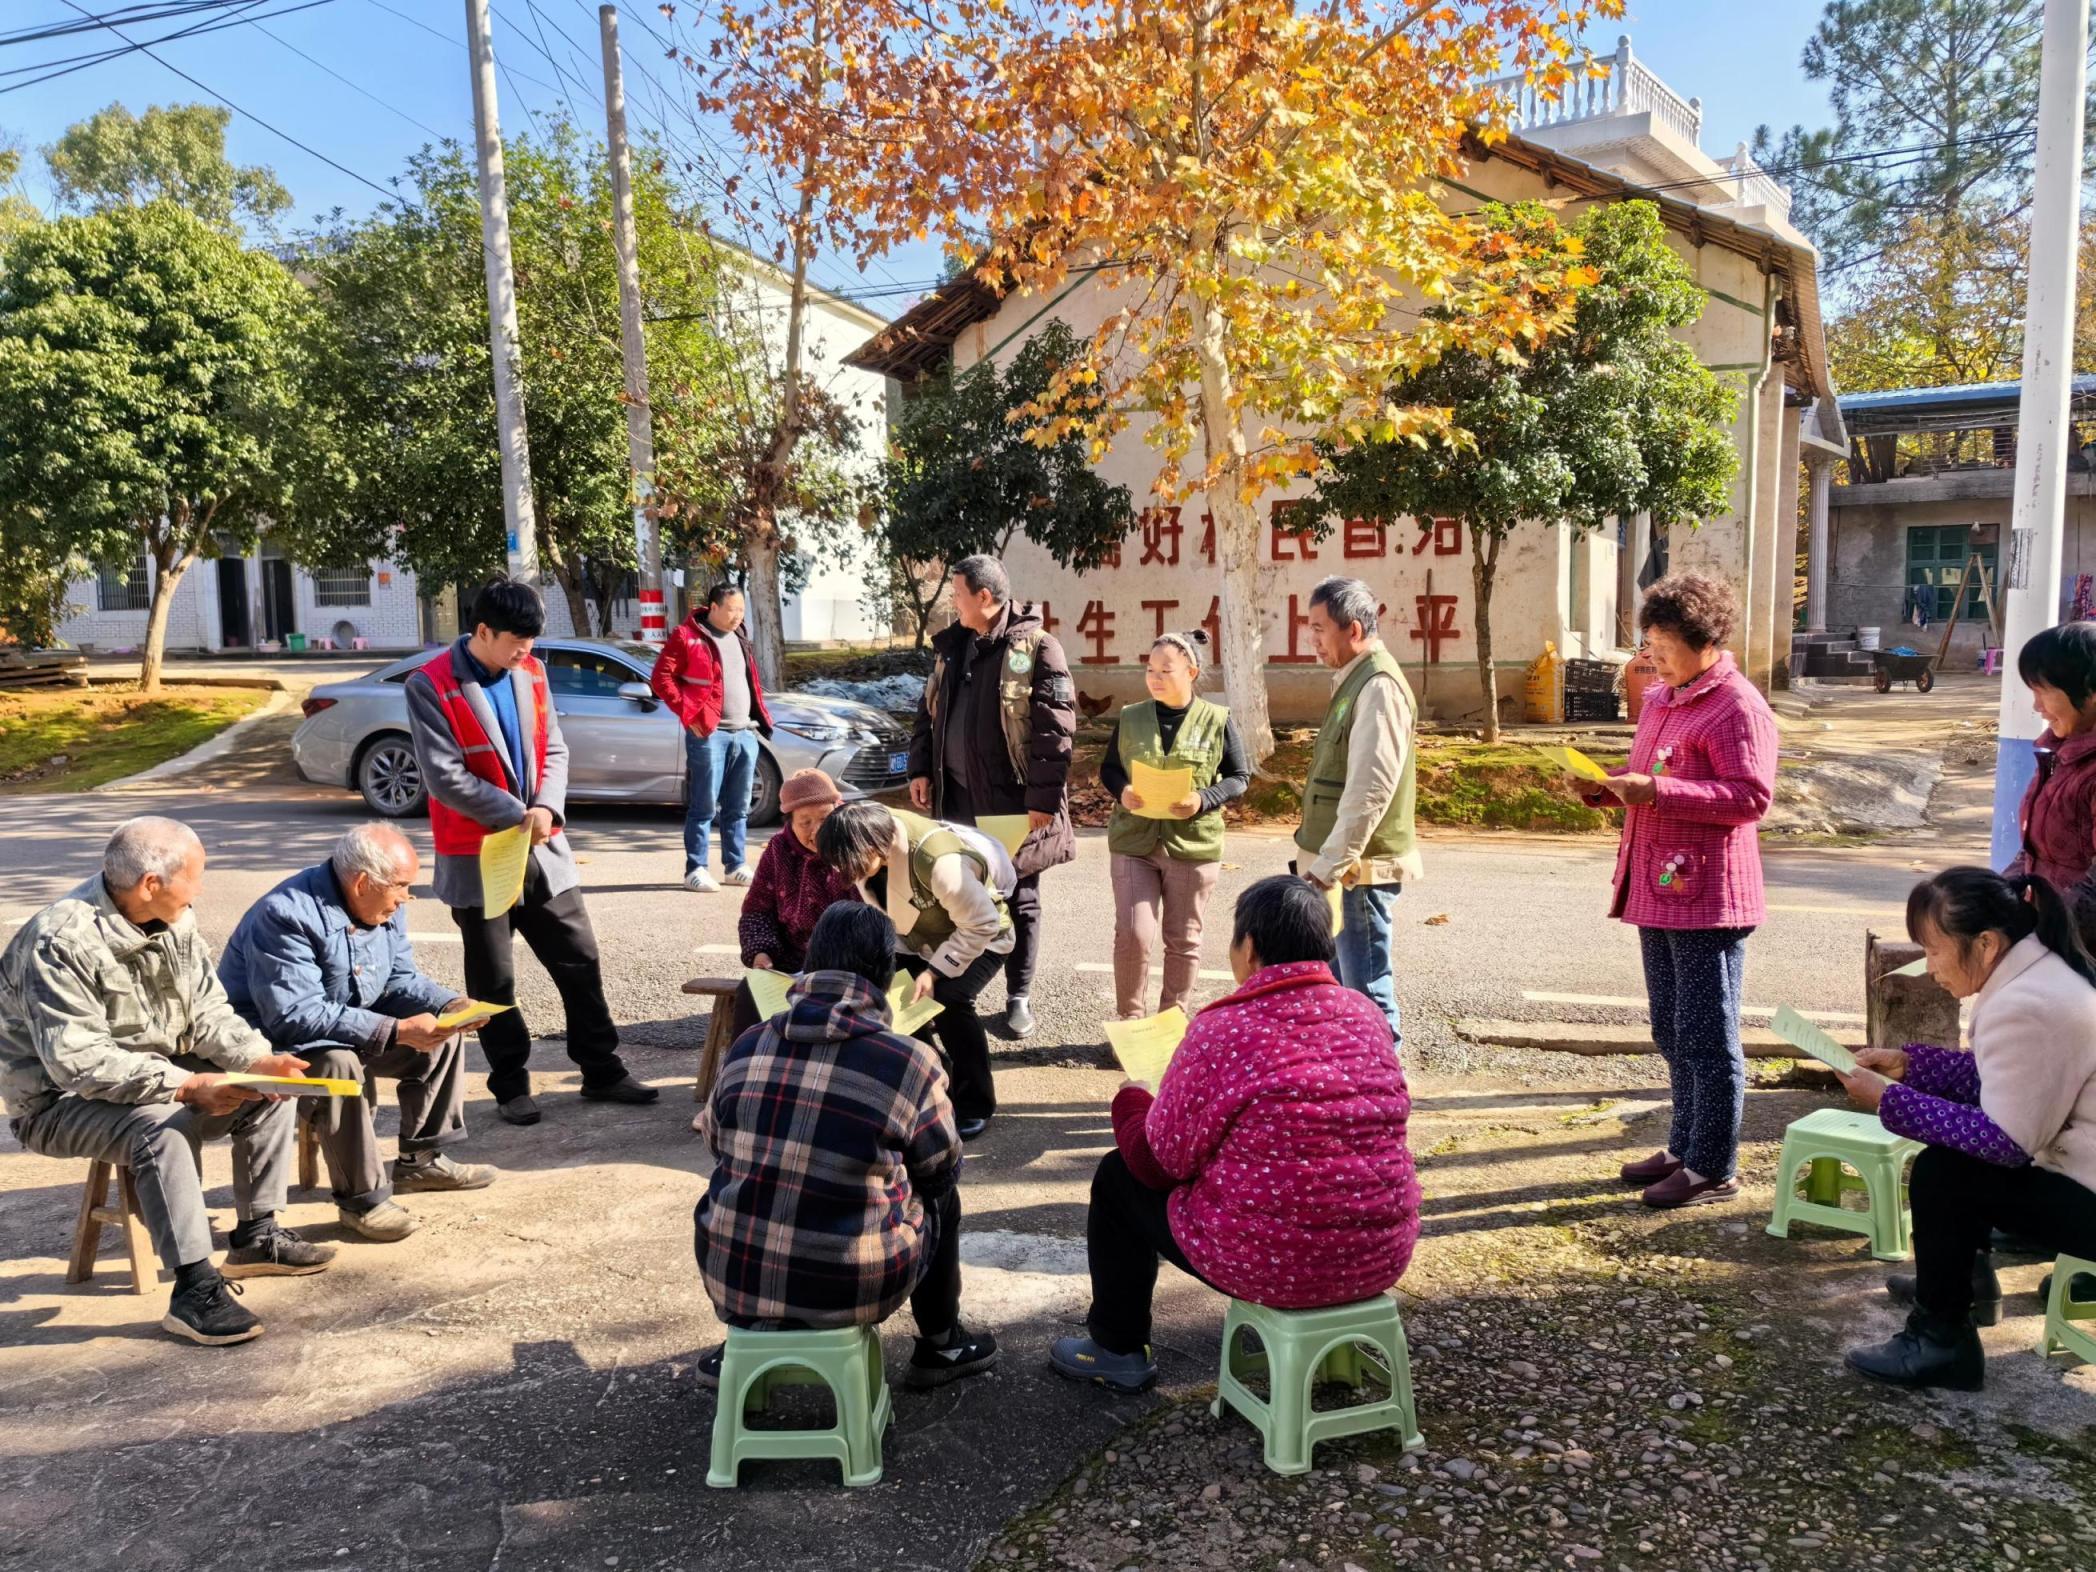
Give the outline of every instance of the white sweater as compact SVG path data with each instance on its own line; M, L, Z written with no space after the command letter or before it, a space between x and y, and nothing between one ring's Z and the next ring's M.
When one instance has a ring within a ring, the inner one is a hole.
M1980 1106L1987 1115L2038 1164L2096 1190L2096 990L2034 935L2017 942L1998 965L1974 1000L1969 1037L1980 1079Z
M974 863L955 852L936 859L930 870L931 892L954 922L954 932L937 948L905 942L918 916L912 901L908 839L899 822L886 859L886 911L897 931L899 945L948 977L959 977L984 953L1008 954L1014 947L1015 933L1009 921L1001 921L992 892L976 874ZM1017 878L1012 859L1000 842L969 825L941 823L984 859L997 894L1009 899Z

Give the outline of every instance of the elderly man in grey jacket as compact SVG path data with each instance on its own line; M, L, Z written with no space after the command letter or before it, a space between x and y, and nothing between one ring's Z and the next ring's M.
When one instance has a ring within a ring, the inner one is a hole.
M466 1137L462 1025L472 1001L418 971L404 918L420 865L414 846L396 827L373 822L340 836L328 860L286 879L251 907L227 943L218 970L234 1009L278 1048L300 1054L316 1076L363 1081L394 1079L400 1112L399 1157L389 1170L379 1153L370 1098L326 1099L306 1113L318 1122L339 1221L363 1237L388 1243L407 1237L420 1225L413 1214L392 1199L395 1192L485 1188L496 1175L491 1166L457 1163L442 1150Z
M514 936L521 936L550 975L565 1005L567 1053L581 1069L584 1099L634 1104L653 1103L658 1092L629 1077L617 1052L618 1034L604 996L597 944L579 890L579 874L564 831L568 749L560 733L545 669L530 653L544 623L543 601L529 584L498 579L476 597L473 630L408 678L405 689L412 738L429 801L436 860L434 887L461 931L466 988L479 1002L515 1004ZM500 1118L513 1125L534 1125L541 1118L529 1077L530 1033L520 1010L511 1009L491 1019L479 1033ZM532 845L521 893L513 905L491 911L482 884L480 849L490 831L526 828Z
M282 1229L274 1219L286 1201L294 1123L291 1103L263 1098L221 1072L299 1075L305 1061L278 1052L229 1005L191 909L204 875L205 850L189 827L167 818L140 817L121 825L106 845L101 871L32 918L0 954L0 1095L22 1147L43 1156L97 1159L131 1171L143 1219L176 1287L162 1325L170 1333L210 1346L244 1342L262 1334L263 1324L229 1293L225 1278L310 1274L324 1269L335 1252ZM239 1220L222 1267L212 1265L213 1240L195 1147L226 1134L234 1144L233 1188Z

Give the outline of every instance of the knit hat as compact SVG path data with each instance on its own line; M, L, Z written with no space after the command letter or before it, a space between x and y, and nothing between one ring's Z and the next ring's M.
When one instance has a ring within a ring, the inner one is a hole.
M819 768L805 768L797 771L782 784L779 800L781 811L788 814L800 808L842 803L841 793L830 777Z

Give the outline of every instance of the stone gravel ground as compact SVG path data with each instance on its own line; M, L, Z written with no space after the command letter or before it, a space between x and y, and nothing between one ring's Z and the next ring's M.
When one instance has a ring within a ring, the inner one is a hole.
M1174 1393L991 1545L977 1566L1039 1572L1379 1572L1388 1568L1812 1569L2089 1567L2096 1556L2096 1369L2036 1358L2038 1264L2005 1267L2012 1320L1988 1335L1990 1390L1974 1396L1921 1397L1870 1387L1839 1368L1846 1343L1886 1335L1896 1322L1862 1242L1806 1228L1791 1242L1767 1238L1760 1203L1662 1218L1631 1206L1528 1202L1533 1222L1430 1236L1402 1286L1424 1450L1407 1456L1392 1433L1321 1445L1311 1474L1287 1479L1264 1468L1255 1431L1238 1416L1210 1417L1211 1387ZM1773 1151L1753 1148L1746 1174L1755 1203L1767 1195Z

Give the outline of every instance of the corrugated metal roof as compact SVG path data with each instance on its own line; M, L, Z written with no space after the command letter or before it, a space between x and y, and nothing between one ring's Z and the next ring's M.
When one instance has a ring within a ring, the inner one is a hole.
M1940 411L1955 408L1991 409L2020 403L2021 380L1992 382L1841 395L1837 401L1844 416L1873 412ZM2075 377L2070 395L2076 399L2096 398L2096 374Z

